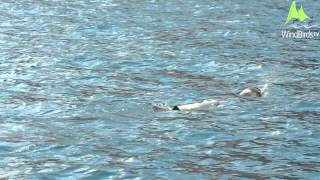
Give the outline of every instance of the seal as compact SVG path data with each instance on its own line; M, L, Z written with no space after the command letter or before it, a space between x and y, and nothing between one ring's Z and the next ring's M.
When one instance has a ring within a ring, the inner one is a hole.
M212 99L210 100L205 100L201 102L197 102L189 104L180 105L176 105L172 107L171 107L167 105L156 105L154 106L154 110L161 111L191 111L204 110L208 110L214 107L219 105L219 101L217 100ZM266 90L268 86L267 84L261 89L257 87L249 87L243 90L239 93L237 94L233 94L233 96L234 96L247 99L249 100L253 98L255 98L263 96L265 90Z
M219 105L219 101L217 100L205 100L201 102L191 103L192 104L178 105L174 106L171 110L176 111L184 111L203 110L209 110L209 109ZM265 88L262 91L260 88L256 87L250 87L243 90L237 95L235 96L246 98L254 98L261 97Z

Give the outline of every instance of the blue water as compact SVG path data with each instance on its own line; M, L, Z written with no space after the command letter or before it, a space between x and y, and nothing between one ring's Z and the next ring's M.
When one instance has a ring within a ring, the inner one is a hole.
M0 8L0 178L9 179L203 179L263 179L268 177L284 179L317 179L320 175L320 84L319 39L282 39L281 33L291 2L275 0L258 1L194 0L133 0L129 1L113 0L44 1L40 0L1 0ZM223 99L223 94L236 93L245 87L269 85L265 95L257 101L248 101L235 98L225 99L221 105L209 111L197 112L154 112L151 105L160 103L172 105L194 102L210 98ZM320 6L317 0L304 1L305 11L319 21Z

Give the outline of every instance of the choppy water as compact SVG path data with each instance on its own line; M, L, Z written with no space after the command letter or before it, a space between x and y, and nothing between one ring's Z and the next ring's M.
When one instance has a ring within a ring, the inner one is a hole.
M275 0L260 1L160 0L137 0L123 1L117 0L55 1L31 0L0 0L0 178L25 179L59 178L64 179L151 178L170 179L249 178L263 179L268 177L317 179L320 175L320 85L319 40L281 39L281 31L291 2ZM164 103L173 105L192 102L238 92L245 87L269 84L266 95L258 101L230 99L217 108L206 112L153 112L151 104ZM309 0L304 2L304 9L317 20L320 8L318 1Z

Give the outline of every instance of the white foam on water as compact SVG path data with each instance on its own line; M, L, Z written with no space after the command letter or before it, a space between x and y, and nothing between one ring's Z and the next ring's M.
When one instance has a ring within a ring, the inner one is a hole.
M259 87L261 91L264 96L268 95L268 91L267 91L269 87L269 84L267 83L265 84L261 87Z

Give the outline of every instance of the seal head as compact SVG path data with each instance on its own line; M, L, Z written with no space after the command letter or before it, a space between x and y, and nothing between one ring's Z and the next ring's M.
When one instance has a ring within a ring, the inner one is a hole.
M262 92L259 88L253 87L255 88L247 88L242 91L241 91L239 95L243 97L261 97L263 93Z

